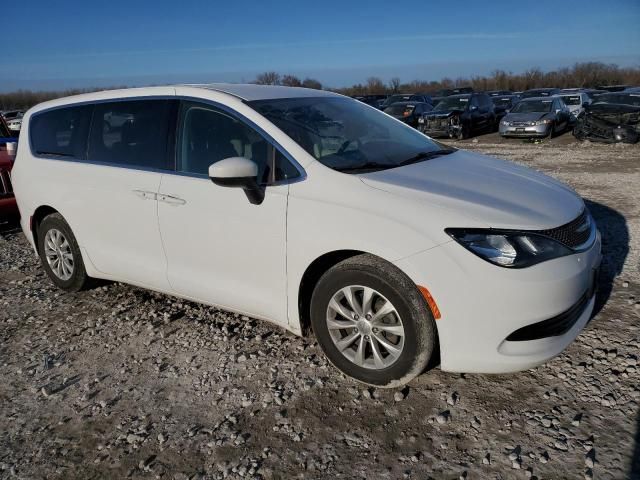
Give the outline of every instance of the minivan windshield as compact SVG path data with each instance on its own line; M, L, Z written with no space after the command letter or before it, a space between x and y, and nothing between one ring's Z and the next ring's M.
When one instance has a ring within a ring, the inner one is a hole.
M456 150L433 141L418 131L406 126L385 114L352 99L336 97L309 97L250 101L248 104L277 126L310 154L327 167L343 172L360 173L382 170L409 164L450 153Z
M552 100L529 100L519 102L511 111L511 113L546 113L551 111L552 104Z

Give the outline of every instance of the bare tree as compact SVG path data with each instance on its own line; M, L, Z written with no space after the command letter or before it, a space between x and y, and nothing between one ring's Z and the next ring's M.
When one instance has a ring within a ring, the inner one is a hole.
M376 94L385 93L386 89L385 85L379 77L369 77L367 80L366 89L368 94Z
M273 71L269 71L258 75L253 83L264 85L280 85L280 74Z
M312 78L308 78L308 77L303 80L302 85L303 87L308 88L320 90L322 89L322 84L317 80Z
M302 85L302 81L297 77L296 76L287 74L282 77L281 84L285 86L297 87L301 87Z
M390 79L389 85L393 93L398 93L400 90L401 81L399 77L394 77Z

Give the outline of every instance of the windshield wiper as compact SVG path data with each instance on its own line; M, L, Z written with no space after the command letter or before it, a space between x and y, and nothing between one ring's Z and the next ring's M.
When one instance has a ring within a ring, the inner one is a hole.
M340 167L336 167L336 170L343 172L350 172L364 170L374 170L392 168L398 166L391 164L386 164L374 162L367 162L359 165Z
M404 166L430 159L440 156L450 154L456 151L455 149L442 149L426 152L421 152L399 163L398 166Z

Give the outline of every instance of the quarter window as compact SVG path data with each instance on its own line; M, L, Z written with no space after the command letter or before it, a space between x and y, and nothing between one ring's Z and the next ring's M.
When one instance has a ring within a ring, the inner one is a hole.
M29 126L32 149L36 155L49 155L84 159L86 151L86 139L92 106L85 105L55 109L36 114L32 118Z
M167 154L167 148L169 132L170 100L138 100L95 104L90 137L88 158L92 161L104 162L136 167L160 169L171 169L172 165Z

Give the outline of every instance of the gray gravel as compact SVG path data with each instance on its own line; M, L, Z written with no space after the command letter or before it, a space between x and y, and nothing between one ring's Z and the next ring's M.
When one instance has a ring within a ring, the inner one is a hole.
M549 364L515 375L461 375L432 370L412 382L408 388L392 391L368 388L344 377L327 363L313 339L300 339L256 320L120 284L110 284L88 292L66 294L52 287L19 231L5 227L0 236L0 478L34 479L143 478L191 479L218 478L360 478L364 479L585 478L609 479L640 478L640 297L640 146L607 146L554 142L550 144L490 143L490 139L458 144L543 170L573 185L588 201L604 236L606 253L601 289L604 306L574 344Z

